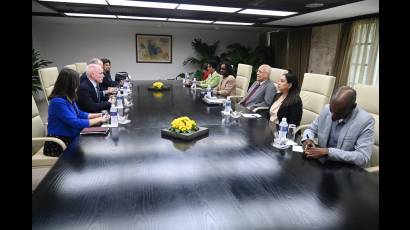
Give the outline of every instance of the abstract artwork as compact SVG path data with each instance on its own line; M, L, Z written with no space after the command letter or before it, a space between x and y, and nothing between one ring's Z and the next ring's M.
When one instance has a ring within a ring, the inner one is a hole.
M136 45L137 57L136 61L140 63L172 63L172 35L158 35L140 34L136 34Z

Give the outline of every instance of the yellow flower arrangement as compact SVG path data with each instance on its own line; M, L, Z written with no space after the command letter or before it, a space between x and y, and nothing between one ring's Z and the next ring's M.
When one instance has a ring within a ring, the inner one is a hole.
M162 82L154 82L152 86L154 87L152 88L161 89L162 89L164 85Z
M174 119L171 123L171 127L170 130L175 132L182 133L188 133L199 130L195 121L186 116L185 116Z

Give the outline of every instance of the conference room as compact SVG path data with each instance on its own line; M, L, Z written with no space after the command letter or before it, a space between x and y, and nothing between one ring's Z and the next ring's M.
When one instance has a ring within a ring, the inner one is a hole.
M168 0L142 1L120 0L32 0L32 229L379 229L379 0L294 1L249 0L227 1L203 0Z

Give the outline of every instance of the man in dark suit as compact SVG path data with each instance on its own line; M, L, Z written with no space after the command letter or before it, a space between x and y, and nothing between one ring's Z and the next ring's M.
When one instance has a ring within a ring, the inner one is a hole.
M270 66L266 64L262 64L258 69L257 74L257 78L256 80L249 89L246 95L242 99L239 103L247 108L252 110L257 107L267 107L271 105L273 101L275 94L277 93L276 88L273 83L269 78L271 70Z
M99 84L102 83L103 75L103 70L101 66L97 64L91 64L87 66L87 78L81 82L79 87L77 91L78 102L77 103L79 108L83 111L91 113L95 113L100 112L103 110L109 110L111 106L111 102L109 101L99 93Z
M103 82L100 86L99 90L99 94L102 99L106 99L106 95L113 93L115 90L112 88L110 88L103 86L105 77L103 78ZM98 58L92 58L87 64L87 66L91 64L95 64L100 65L104 70L103 61ZM86 70L80 77L80 84L87 79L87 68ZM111 86L114 87L116 86ZM105 73L104 74L105 76Z

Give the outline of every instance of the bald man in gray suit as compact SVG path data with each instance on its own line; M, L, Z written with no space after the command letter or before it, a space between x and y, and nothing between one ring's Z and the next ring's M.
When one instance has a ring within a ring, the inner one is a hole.
M321 113L310 126L304 131L302 140L305 151L305 155L309 158L319 159L323 162L329 160L346 162L357 165L361 167L366 167L369 163L372 152L372 148L374 141L374 126L375 122L373 117L368 113L356 105L356 92L353 88L346 86L341 86L334 94L331 99L330 104L325 106ZM318 147L313 143L313 139L318 136Z
M273 83L269 78L271 70L270 66L266 64L262 64L258 69L257 74L257 78L256 80L249 89L246 95L242 99L239 103L244 106L251 110L257 107L268 107L272 104L274 96L277 93L276 88Z

